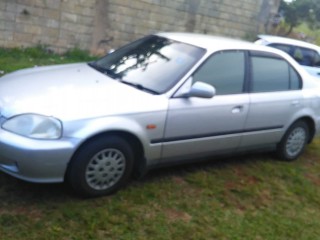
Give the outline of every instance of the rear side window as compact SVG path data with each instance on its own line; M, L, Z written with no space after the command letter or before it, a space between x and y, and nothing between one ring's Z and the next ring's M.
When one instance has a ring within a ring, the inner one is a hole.
M320 64L320 56L318 52L312 49L290 45L273 43L268 46L270 46L276 48L285 52L292 56L299 64L306 66L312 66L310 67L319 66Z
M290 55L292 55L292 51L293 51L291 46L289 45L277 44L273 44L273 43L268 46L270 46L276 48L285 52Z
M300 77L296 71L292 67L288 62L281 58L276 58L265 56L251 56L252 75L251 80L251 92L272 92L279 91L296 90L301 88L301 82Z
M200 81L205 82L215 87L217 95L234 94L238 94L243 92L244 83L245 75L245 53L242 51L225 51L216 53L209 57L203 65L199 67L199 68L193 77L193 82Z

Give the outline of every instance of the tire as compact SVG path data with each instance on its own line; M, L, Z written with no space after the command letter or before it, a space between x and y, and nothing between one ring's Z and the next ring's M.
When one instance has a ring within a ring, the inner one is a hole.
M117 191L127 183L132 172L134 156L131 146L123 139L117 136L109 136L105 137L101 137L94 139L83 146L79 150L75 155L69 165L67 175L67 180L75 192L85 197L97 197L111 194Z
M287 161L292 161L298 158L303 152L308 141L309 137L309 128L307 124L303 121L298 121L291 125L291 126L287 131L283 137L277 148L277 153L280 158L281 159Z

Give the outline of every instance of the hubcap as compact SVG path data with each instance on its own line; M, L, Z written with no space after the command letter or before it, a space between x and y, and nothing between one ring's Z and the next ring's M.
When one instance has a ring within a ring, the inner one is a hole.
M304 129L300 127L293 130L288 137L288 140L286 144L286 151L289 156L294 157L299 154L302 149L303 149L306 139L306 133Z
M125 157L123 153L116 149L104 149L92 157L87 166L85 174L86 181L90 187L96 190L104 190L110 188L120 180L124 173L126 165Z

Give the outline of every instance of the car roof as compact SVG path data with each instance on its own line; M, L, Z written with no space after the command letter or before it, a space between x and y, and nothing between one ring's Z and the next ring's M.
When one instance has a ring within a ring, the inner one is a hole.
M258 39L259 38L270 43L276 43L293 45L306 48L309 48L317 51L320 52L320 47L316 45L306 42L294 39L283 37L276 36L270 35L258 35Z
M206 51L210 54L216 51L223 50L244 50L261 51L266 52L273 53L279 56L281 56L289 62L298 70L300 74L304 75L305 74L309 76L297 62L291 57L286 53L278 49L263 45L254 44L254 43L241 40L227 38L227 37L214 36L202 34L192 33L170 32L162 32L154 34L155 35L170 39L199 47L208 50ZM308 78L304 78L304 86L309 82Z
M193 33L170 32L163 32L155 34L167 38L177 41L182 42L200 47L210 51L210 52L219 50L234 49L258 50L266 51L270 52L279 53L279 51L272 50L268 47L263 46L254 44L243 40L227 38L228 37L215 36L203 34Z

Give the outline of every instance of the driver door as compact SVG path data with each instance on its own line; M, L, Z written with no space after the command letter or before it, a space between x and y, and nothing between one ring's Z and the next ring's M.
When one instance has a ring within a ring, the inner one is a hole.
M169 102L169 107L163 142L163 157L164 161L171 161L174 157L182 158L180 157L192 158L196 156L205 155L215 153L232 152L238 147L247 116L249 105L249 97L247 93L244 93L245 79L245 51L227 51L216 53L209 57L198 69L189 80L193 83L199 81L212 85L216 90L216 95L212 98L184 97L172 97Z

